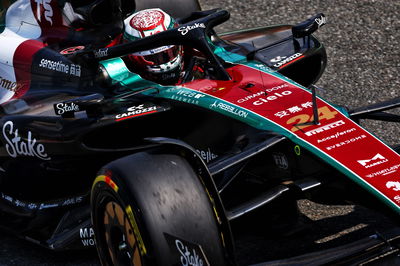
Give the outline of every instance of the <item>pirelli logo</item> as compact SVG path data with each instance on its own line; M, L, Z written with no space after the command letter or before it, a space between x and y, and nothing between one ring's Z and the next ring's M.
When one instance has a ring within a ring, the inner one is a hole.
M310 136L315 135L322 132L327 131L334 128L338 127L345 124L346 123L342 120L341 120L334 122L327 125L322 126L318 128L311 130L307 132L304 133L308 136Z

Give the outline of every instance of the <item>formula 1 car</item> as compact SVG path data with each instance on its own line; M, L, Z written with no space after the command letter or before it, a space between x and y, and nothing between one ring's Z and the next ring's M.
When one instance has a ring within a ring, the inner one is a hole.
M196 12L179 20L180 26L139 40L106 47L74 46L70 43L40 46L35 42L26 42L25 51L29 51L29 74L24 67L15 70L19 77L28 79L29 89L21 96L1 104L0 224L3 228L36 243L54 250L73 249L96 245L101 262L105 265L236 265L232 223L242 220L252 226L281 227L294 225L298 216L297 200L307 198L320 203L352 202L376 209L398 221L400 207L399 149L388 146L358 124L360 119L399 121L399 116L383 112L400 106L399 99L351 110L333 105L317 96L316 82L326 66L325 47L311 34L327 22L322 13L294 26L274 26L217 35L213 28L229 19L229 13L223 9ZM201 55L206 77L194 78L189 65L183 83L176 86L165 86L146 80L129 70L121 58L128 54L164 45L183 45L196 49ZM386 256L398 242L397 234L382 238L369 238L351 246L281 261L288 264L362 263ZM2 77L1 86L16 92L25 85L17 81L13 83Z

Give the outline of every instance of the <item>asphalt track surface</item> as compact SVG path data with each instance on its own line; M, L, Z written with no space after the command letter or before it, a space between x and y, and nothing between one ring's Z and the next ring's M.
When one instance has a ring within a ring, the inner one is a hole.
M328 56L328 65L324 74L317 85L324 89L318 93L333 103L353 107L366 105L399 96L400 80L399 76L400 60L399 52L400 28L400 0L364 0L360 1L348 0L315 0L311 1L301 0L276 0L272 1L262 0L241 1L233 0L201 0L202 9L221 7L231 11L231 20L218 28L219 32L277 24L295 24L318 12L323 12L328 18L328 24L319 30L316 35L326 48ZM300 252L305 245L310 245L317 249L340 243L345 240L369 234L380 228L390 227L391 223L382 217L357 206L323 206L303 200L300 204L304 214L303 218L305 226L301 242L290 242L293 248ZM0 265L99 265L94 251L53 253L0 231ZM262 255L252 255L254 251L264 255L263 250L271 249L279 242L286 246L282 239L265 241L264 235L254 235L250 241L257 243L249 246L245 239L238 245L243 251L239 259L241 264L256 263L262 261ZM398 142L399 126L380 123L363 123L374 133L392 145ZM277 258L286 256L276 251ZM317 236L312 236L311 232L318 232Z

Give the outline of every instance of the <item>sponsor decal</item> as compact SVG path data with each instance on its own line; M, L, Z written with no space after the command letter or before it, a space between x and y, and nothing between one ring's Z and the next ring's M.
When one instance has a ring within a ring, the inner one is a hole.
M198 99L204 97L205 95L198 93L190 91L184 90L179 90L176 94L186 97L190 98L194 98Z
M318 28L326 24L327 22L327 18L324 16L322 16L318 18L315 18L315 22L317 23L318 27Z
M356 131L356 128L352 128L350 129L342 131L338 132L337 132L333 135L320 139L317 140L318 143L321 143L329 140L333 140L339 138L339 137L353 132Z
M145 51L141 51L133 54L133 55L142 56L150 55L158 53L170 48L173 47L172 45L170 46L165 46L159 47L149 50Z
M82 242L83 246L87 247L88 246L95 246L94 231L92 227L86 227L84 228L80 228L79 233L80 238Z
M304 56L303 55L302 53L298 53L294 54L277 63L273 65L274 67L279 68L285 65L285 64L292 63L295 59L299 59Z
M240 117L245 118L248 116L248 112L246 112L228 104L216 101L214 103L210 105L210 108L213 109L219 109L232 114Z
M1 87L12 92L15 92L22 87L23 87L23 85L16 83L18 82L11 81L7 79L0 76L0 87Z
M66 206L78 204L82 202L83 202L83 196L78 197L72 198L67 199L62 202L61 206Z
M144 115L157 112L157 107L155 106L144 107L144 104L140 104L142 105L134 106L133 106L127 109L127 112L120 114L116 115L115 117L116 121L121 121L126 119L131 118L138 116Z
M108 50L110 49L106 48L104 49L99 49L95 51L94 50L94 54L95 58L100 58L108 56Z
M183 35L185 35L190 31L197 28L206 28L204 23L195 23L195 24L182 27L178 28L178 31Z
M400 168L400 164L397 164L379 171L374 172L365 176L368 178L371 178L382 175L383 176L388 175L395 172Z
M257 100L253 102L253 105L259 106L257 105L262 105L271 101L272 101L276 100L285 96L291 95L293 93L290 91L284 91L279 93L275 92L274 94L267 96L264 98L260 98Z
M180 259L181 265L185 265L183 266L189 265L196 266L200 266L207 265L201 255L197 253L195 248L191 249L180 240L176 239L178 240L175 240L176 247L179 253L181 254Z
M219 156L211 152L210 148L209 147L206 151L202 150L196 150L196 151L202 159L208 163L213 160L217 158Z
M324 148L329 151L334 149L339 148L346 145L353 143L366 138L366 135L362 134L362 135L357 136L353 138L343 141L340 142L330 146Z
M47 209L52 208L59 207L59 204L57 203L45 204L47 203L41 203L39 207L39 210Z
M400 191L400 182L396 181L389 181L386 183L386 187L395 191Z
M81 75L81 67L80 65L70 64L71 65L61 62L63 61L54 61L46 59L42 59L40 62L39 67L43 68L57 72L68 74L74 76L80 77Z
M7 121L3 126L2 132L3 136L7 143L5 146L7 152L11 157L15 158L21 155L24 156L29 156L38 158L44 160L49 160L51 159L45 151L45 148L43 144L38 144L36 138L32 138L32 132L28 130L28 135L27 139L21 138L17 129L14 130L14 125L12 121Z
M396 195L394 198L394 201L398 203L399 205L400 203L400 195Z
M374 158L363 160L357 160L357 162L366 168L369 168L374 166L379 165L383 163L388 162L388 161L385 157L378 153L373 157Z
M38 205L34 203L29 203L27 206L27 208L33 210L33 209L37 209L38 207Z
M40 210L59 207L64 206L74 205L83 202L84 197L82 196L66 199L53 202L39 203L34 203L24 202L17 199L15 199L10 196L0 193L0 198L1 198L7 201L13 205L17 207L20 207L25 208L31 210Z
M255 67L258 68L263 71L268 72L272 72L272 70L267 66L263 64L255 64Z
M15 206L19 207L23 207L23 208L27 207L27 204L24 202L18 201L20 200L15 200L14 205L15 203Z
M342 120L340 120L335 122L334 122L318 128L305 132L306 135L309 136L315 135L325 131L327 131L340 126L344 125L346 123Z
M205 95L198 93L185 90L180 90L176 92L176 95L174 95L170 98L179 101L180 101L193 104L199 104L199 99L200 99L206 96Z
M241 99L237 100L238 103L243 103L249 100L262 96L266 96L266 93L276 91L290 86L286 83L284 83L284 84L273 87L247 96Z
M6 195L2 193L2 198L12 204L18 207L18 206L25 207L26 205L26 204L16 199L14 200L15 199L10 196Z
M2 193L0 193L0 198L1 198L6 201L15 206L18 207L26 208L30 210L34 210L38 209L38 205L34 203L31 203L23 202L10 196L6 195Z
M201 247L197 244L192 243L174 236L164 233L166 239L172 256L173 257L174 265L193 266L201 266L210 265Z
M67 55L72 54L78 51L85 49L85 46L76 46L74 47L70 47L65 49L61 51L60 50L60 54Z
M22 202L18 200L15 200L15 204L14 202L15 206L20 207L26 208L24 207L26 207L26 203Z
M56 115L62 115L66 113L75 112L81 111L80 110L79 105L76 104L72 102L70 103L58 103L54 105Z
M41 13L42 7L43 6L44 11L45 9L44 16L46 21L50 22L51 26L53 23L52 19L53 15L53 10L51 6L51 1L53 0L33 0L37 3L36 7L37 17L40 22L42 21L42 16L41 18L42 12Z
M276 116L280 118L281 118L285 116L289 116L290 114L297 113L303 110L304 109L311 108L312 106L312 102L306 102L299 105L293 106L289 108L285 109L287 110L280 111L274 114Z
M287 56L278 56L276 57L271 59L270 62L275 63L279 62L287 58Z
M12 203L14 200L11 196L6 195L2 193L2 198L7 201Z
M274 161L278 168L286 170L290 167L289 166L288 160L284 154L280 153L276 153L272 154Z

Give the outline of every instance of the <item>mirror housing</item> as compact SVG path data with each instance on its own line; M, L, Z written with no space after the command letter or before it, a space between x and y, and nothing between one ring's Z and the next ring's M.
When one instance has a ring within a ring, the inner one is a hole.
M326 24L327 20L325 15L322 13L320 13L316 15L292 27L292 31L293 37L298 38L300 38L305 37L310 35L321 27Z

